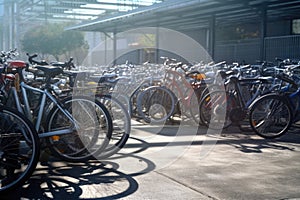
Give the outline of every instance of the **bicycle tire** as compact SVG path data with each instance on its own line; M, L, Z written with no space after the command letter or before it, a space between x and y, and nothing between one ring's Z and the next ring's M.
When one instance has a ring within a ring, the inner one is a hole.
M9 108L0 107L0 193L5 193L10 191L20 186L26 182L30 177L34 171L37 165L39 159L40 151L40 144L37 132L31 122L21 114L13 109Z
M84 96L71 96L64 99L62 103L67 110L71 113L73 118L81 125L81 129L77 130L66 116L62 113L60 109L56 106L51 110L48 116L47 123L48 124L47 131L57 130L63 128L65 129L68 124L74 131L70 134L48 137L47 139L48 145L52 153L63 160L73 162L83 162L92 159L101 153L105 149L108 144L112 134L112 120L108 111L104 105L97 100ZM83 126L86 129L82 129Z
M113 130L111 138L108 145L103 152L98 155L97 154L97 159L105 159L115 154L123 148L127 141L130 135L131 127L131 119L129 115L128 111L122 103L115 98L110 95L96 95L96 97L99 101L105 105L109 112L112 119L113 125Z
M200 114L200 110L199 108L200 102L198 97L199 96L195 94L197 93L193 93L191 97L190 98L190 107L189 109L190 115L193 120L196 124L201 124Z
M172 91L164 87L158 86L151 86L146 89L140 93L137 98L137 108L139 116L146 122L149 123L162 123L164 122L172 116L175 109L175 107L176 101Z
M199 100L200 102L203 98L205 96L210 93L214 91L221 91L223 86L221 86L217 84L208 84L210 85L206 85L206 86L201 93L200 98L199 96Z
M253 131L258 135L264 138L268 139L272 139L277 138L285 134L289 129L292 123L293 116L291 107L285 98L276 94L269 94L262 96L255 101L253 103L250 107L249 118L250 124Z
M237 101L235 97L231 95L227 92L223 91L219 90L221 91L214 91L207 94L203 97L200 103L199 109L200 115L200 119L202 124L211 129L219 130L227 128L231 126L232 122L230 118L230 113L232 109L236 107L237 103Z

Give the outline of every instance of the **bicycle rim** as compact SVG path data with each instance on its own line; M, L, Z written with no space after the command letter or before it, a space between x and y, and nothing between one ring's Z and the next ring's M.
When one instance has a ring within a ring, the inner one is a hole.
M271 138L276 138L281 136L287 132L291 125L292 119L292 114L291 110L289 106L284 99L278 96L272 95L264 96L254 103L251 107L249 121L250 119L250 124L255 133L264 138L273 139Z
M1 108L0 113L0 193L10 191L15 188L22 185L25 181L29 179L36 167L39 157L40 150L39 139L35 130L31 122L18 113L12 110L5 108L6 109Z
M123 148L123 147L126 143L129 137L131 128L131 120L129 116L128 111L118 100L108 95L100 95L102 96L97 96L100 102L104 104L108 110L112 119L113 125L113 130L111 138L108 145L103 152L98 155L96 159L102 159L107 158L113 155Z
M164 122L171 117L174 111L175 107L175 98L172 92L166 88L153 86L147 89L142 92L139 96L137 102L137 107L139 115L143 118L145 122L150 123L162 123Z
M203 97L200 103L200 119L203 124L209 128L218 130L223 129L228 127L233 123L230 119L230 111L234 108L236 107L236 100L234 97L223 91L214 91L210 93L209 93Z
M71 98L67 98L64 103L66 109L71 113L73 118L79 125L79 129L75 128L73 123L56 107L51 113L48 122L48 131L63 129L73 129L73 133L49 137L48 140L50 149L54 154L67 161L78 162L89 160L101 153L105 148L107 146L112 133L112 122L109 114L104 105L97 101L95 101L86 97L73 97Z

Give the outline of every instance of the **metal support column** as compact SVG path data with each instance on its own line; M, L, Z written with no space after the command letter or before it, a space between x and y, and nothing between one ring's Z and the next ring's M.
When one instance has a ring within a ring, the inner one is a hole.
M116 59L117 55L117 41L116 34L117 36L116 31L114 31L113 34L113 65L116 65L116 60L117 58Z
M265 41L267 25L267 11L266 6L268 5L264 4L261 7L261 22L260 33L261 31L260 38L260 59L261 61L265 60L266 57L265 52L266 51L265 48Z
M157 25L156 30L156 32L155 37L156 35L155 40L156 43L155 48L155 62L158 63L159 63L159 57L160 59L159 52L160 54L159 47L159 35L160 37L159 32L159 28Z
M3 50L7 50L11 47L8 46L10 45L9 42L11 40L10 37L10 25L9 21L10 17L10 10L11 12L10 5L12 3L6 2L4 4L4 11L3 22L2 27L3 25Z
M107 45L107 33L104 33L104 40L105 44L103 45L105 45L104 50L104 61L105 65L109 64L107 62L107 54L108 50Z
M115 35L111 36L111 33L103 32L104 36L104 61L105 65L111 64L107 62L110 61L111 56L110 58L110 55L112 55L108 53L109 49L108 48L108 41L112 41L110 40L114 41L114 36ZM109 60L108 58L109 56ZM113 58L115 58L114 56Z
M214 54L215 52L215 31L216 33L215 29L216 19L215 15L212 15L209 25L209 37L208 39L209 43L208 47L209 45L209 50L208 50L210 54L212 59L214 60L215 56Z
M15 47L13 47L14 43L14 3L12 2L10 7L10 11L8 12L10 12L9 25L9 36L10 34L9 39L10 37L9 44L9 48L11 49Z
M12 36L12 41L11 48L16 48L18 47L18 43L17 39L18 41L17 28L18 28L17 23L18 23L17 16L17 5L14 1L12 4L12 9L11 7L12 13L12 17L11 21L12 31L11 29L12 33L11 32Z

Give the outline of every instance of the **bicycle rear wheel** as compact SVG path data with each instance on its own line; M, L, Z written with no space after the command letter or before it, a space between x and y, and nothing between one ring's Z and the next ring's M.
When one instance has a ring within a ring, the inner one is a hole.
M38 135L30 121L24 117L19 113L11 109L1 107L0 110L0 193L10 191L15 188L21 185L29 179L36 167L37 163L39 159L40 149L40 145Z
M250 124L255 133L262 137L267 139L271 139L279 137L286 133L290 127L292 123L292 115L293 117L292 111L289 105L286 100L282 97L275 94L269 94L264 96L263 96L256 100L251 106L249 116Z
M97 159L104 159L109 157L121 150L126 143L129 137L131 129L131 119L129 115L127 110L122 103L121 103L115 98L109 95L100 95L96 97L98 98L100 102L104 104L108 110L112 119L113 125L113 129L112 136L107 147L106 147L104 151L97 156Z
M98 101L84 96L75 96L71 97L67 97L63 102L64 108L71 114L73 119L79 127L76 127L74 124L57 106L52 109L49 114L49 119L47 120L48 132L60 130L73 130L70 133L61 135L52 136L48 138L49 148L55 155L67 161L76 162L81 162L92 159L101 153L102 153L108 144L112 134L112 120L108 111L104 105Z

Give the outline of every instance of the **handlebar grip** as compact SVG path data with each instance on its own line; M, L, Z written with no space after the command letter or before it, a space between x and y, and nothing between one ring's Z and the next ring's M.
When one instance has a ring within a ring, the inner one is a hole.
M34 58L38 56L37 54L29 55L31 54L27 53L26 54L29 58L30 59Z
M33 63L37 64L36 61L35 61L32 59L38 56L37 54L30 55L29 53L26 53L27 57L28 55L28 60L30 64L34 64Z

